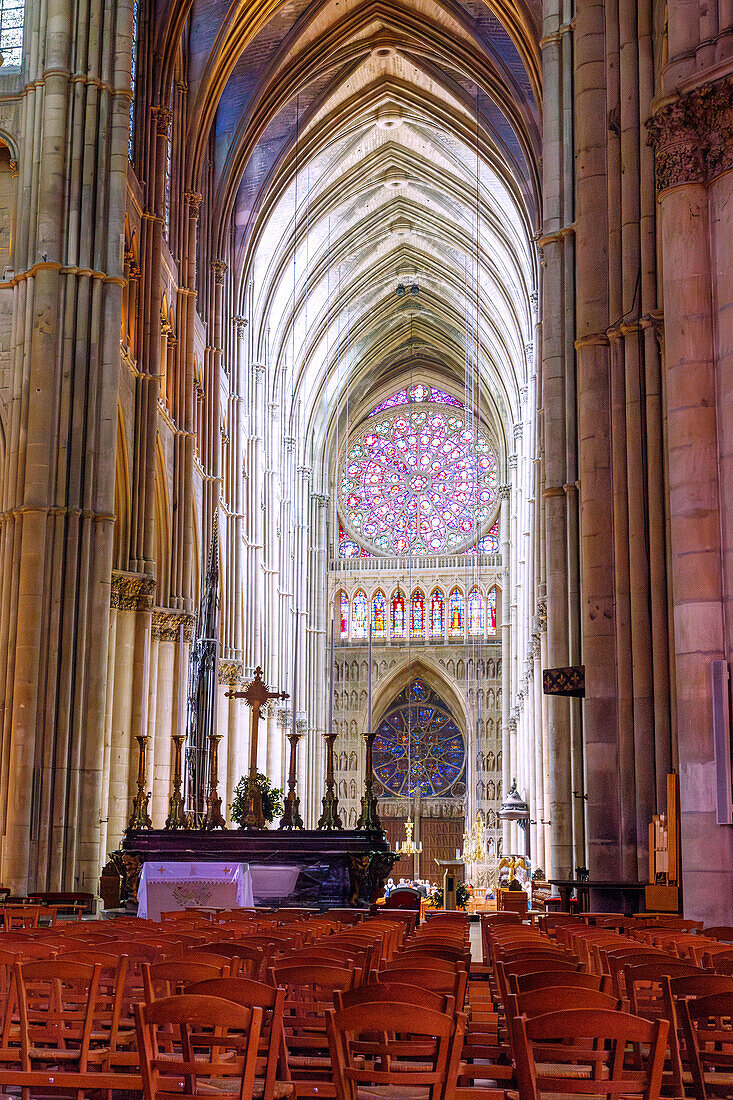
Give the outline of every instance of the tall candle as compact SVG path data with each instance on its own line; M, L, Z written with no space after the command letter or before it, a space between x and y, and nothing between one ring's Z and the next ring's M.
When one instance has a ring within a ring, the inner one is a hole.
M294 652L293 669L292 698L292 735L296 736L296 719L297 699L298 677L298 654L299 632L299 622L297 610L296 609L294 623Z
M182 622L179 626L178 639L178 695L177 718L177 727L176 731L178 735L184 735L185 696L187 679L184 663L185 659L184 627Z
M149 692L150 641L150 631L146 628L144 634L143 661L141 696L141 734L145 736L147 732L148 716Z
M332 614L330 636L330 662L329 685L328 712L328 720L326 732L328 734L332 733L333 715L334 691L334 620Z
M370 620L369 626L368 643L368 735L370 736L372 732L372 625Z

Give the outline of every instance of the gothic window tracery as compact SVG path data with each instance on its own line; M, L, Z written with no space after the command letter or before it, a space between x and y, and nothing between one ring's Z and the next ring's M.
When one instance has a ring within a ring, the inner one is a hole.
M368 604L366 594L363 589L358 589L354 596L353 603L352 626L352 638L357 639L363 639L367 637L368 629Z
M489 635L495 635L497 627L497 591L496 587L492 587L488 594L487 605L487 630Z
M372 631L375 638L385 638L387 633L386 610L386 599L384 593L379 589L375 594L372 601Z
M469 592L468 603L468 624L469 634L473 636L483 636L484 628L483 598L479 589L475 587Z
M410 619L411 617L411 637L422 638L424 635L425 616L424 597L422 591L418 588L413 591L411 602Z
M392 637L399 638L404 638L406 625L405 616L405 600L404 593L399 588L392 597L391 606L391 629Z
M441 590L436 588L433 592L430 599L430 632L432 637L441 637L444 635L445 623L444 600L443 594Z
M340 636L342 640L348 638L349 622L349 602L346 592L342 590L339 597L340 613ZM348 671L347 665L345 670Z
M492 512L496 500L497 460L487 438L468 424L458 401L440 391L419 384L388 399L373 411L364 430L350 446L341 479L340 496L346 523L352 533L379 554L402 554L455 553L468 548ZM354 547L347 556L356 556L357 542L351 538ZM392 411L399 404L407 406L404 410ZM486 537L494 538L493 529Z
M465 763L465 743L463 735L446 705L438 695L424 680L416 678L398 695L377 728L374 747L374 774L390 796L413 794L418 790L423 797L448 794L462 777Z
M25 8L25 0L0 0L0 52L3 58L3 69L11 67L20 68L22 61L23 33Z
M453 637L459 637L463 635L464 627L464 603L463 594L457 586L452 589L449 598L449 634Z

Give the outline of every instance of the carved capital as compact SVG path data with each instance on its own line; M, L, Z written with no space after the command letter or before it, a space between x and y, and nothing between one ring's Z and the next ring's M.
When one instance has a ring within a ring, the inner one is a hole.
M260 383L263 381L266 370L265 364L253 364L252 368L254 375L254 379L256 383Z
M214 280L216 285L223 285L224 280L224 276L228 268L226 262L220 259L218 259L211 262L211 266L214 273Z
M110 605L112 609L123 611L151 611L153 607L152 601L155 589L155 579L147 574L132 573L113 570L111 580L111 592Z
M184 194L184 200L189 208L189 217L194 220L198 219L200 211L200 207L203 200L203 196L200 192L186 191Z
M239 687L245 683L244 669L243 662L235 660L220 660L218 668L218 681L220 685L224 685L232 687Z
M236 336L239 339L244 339L246 330L248 323L248 319L242 316L234 316L233 321L235 326Z
M172 119L172 112L170 108L162 106L152 108L153 115L156 121L156 132L158 136L167 138L169 133Z
M657 192L677 185L700 182L708 183L727 170L733 168L733 78L729 77L703 85L661 107L647 122L648 142L654 149Z
M191 643L193 632L194 618L192 614L175 610L169 610L165 608L153 608L152 633L153 637L165 642L173 642L178 640L180 626L184 627L184 641Z
M516 469L518 462L518 457L516 453L515 453L508 456L508 465L509 469Z
M536 613L538 630L542 631L546 630L547 625L547 602L545 598L538 600Z
M503 484L497 487L497 495L499 499L503 499L508 500L511 494L511 486L508 484Z

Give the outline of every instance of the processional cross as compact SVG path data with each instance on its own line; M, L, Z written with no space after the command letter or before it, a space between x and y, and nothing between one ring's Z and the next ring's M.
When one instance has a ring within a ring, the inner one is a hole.
M269 691L262 677L262 669L258 666L255 671L255 676L244 692L228 692L227 698L243 698L251 709L250 726L250 761L246 792L247 802L247 810L243 825L247 828L263 829L265 825L261 793L257 785L257 761L258 735L261 707L271 699L289 699L289 693Z

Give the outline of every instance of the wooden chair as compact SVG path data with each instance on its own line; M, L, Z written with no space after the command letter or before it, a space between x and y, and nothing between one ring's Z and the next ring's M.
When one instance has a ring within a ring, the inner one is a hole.
M695 977L700 973L699 968L679 960L669 959L646 961L639 965L626 965L623 970L623 984L628 996L631 1011L636 1015L651 1019L655 1019L661 1016L667 1018L663 994L663 978L684 978Z
M695 975L687 977L665 977L661 983L665 1009L665 1016L669 1024L669 1046L674 1095L678 1097L684 1096L686 1087L692 1083L692 1076L689 1070L689 1060L678 1008L680 1002L692 998L704 997L722 993L733 994L733 979L699 971Z
M270 984L285 989L285 999L283 1023L290 1079L297 1084L311 1085L319 1081L319 1089L333 1078L326 1034L326 1014L333 1006L336 990L349 990L359 985L360 973L356 968L345 968L322 965L298 965L279 963L269 969Z
M285 990L246 978L209 979L186 988L186 995L203 995L220 997L247 1008L259 1008L263 1014L255 1076L254 1096L261 1100L282 1100L293 1095L294 1087L288 1078L287 1058L284 1039L283 1021Z
M642 1100L659 1100L668 1028L665 1020L651 1022L624 1012L575 1009L543 1014L532 1019L520 1015L512 1024L512 1039L515 1052L518 1088L522 1100L539 1100L553 1096L582 1095L609 1100L638 1097ZM640 1044L645 1053L639 1068L636 1052ZM541 1073L537 1065L549 1065L549 1072ZM629 1044L636 1044L630 1052Z
M401 1095L414 1100L438 1100L455 1095L465 1023L465 1016L460 1012L453 1017L424 1009L417 1013L409 1005L379 1002L357 1004L339 1011L330 1011L326 1017L337 1100L356 1100L360 1096Z
M71 1070L84 1075L87 1071L101 967L97 964L45 960L36 962L16 963L15 975L19 1009L21 1068L28 1081L23 1087L23 1100L28 1100L32 1089L48 1084L44 1072L35 1083L33 1070L52 1069L59 1077L54 1091L64 1090L63 1072Z
M696 1100L709 1100L713 1097L730 1097L733 1090L733 993L718 993L713 995L678 1001L678 1010L690 1064L693 1092Z
M235 1095L241 1100L252 1100L263 1014L261 1009L243 1007L231 1001L216 997L190 994L161 999L145 1005L135 1004L135 1018L144 1100L169 1100L172 1091L182 1100L196 1100L203 1092L210 1098L231 1098ZM236 1093L226 1086L234 1081L240 1082Z
M705 936L716 940L733 944L733 926L712 926L703 929Z
M335 1007L339 1011L356 1004L382 1002L411 1004L417 1009L427 1009L445 1014L452 1015L455 1010L455 1003L452 995L447 995L410 984L395 982L372 982L349 991L336 990L334 996Z
M199 945L191 950L199 951L228 958L232 964L230 971L233 977L239 976L251 978L257 980L263 975L267 957L265 950L261 947L243 942L231 942L214 940Z
M219 965L189 960L173 959L152 964L142 963L143 981L146 1004L159 999L183 993L187 985L215 978L228 978L230 974L229 961L221 957Z
M462 967L456 967L451 970L442 970L424 965L404 964L395 963L378 970L376 977L379 982L395 982L413 985L453 997L457 1008L463 1010L468 982L468 972Z
M521 974L514 972L509 975L509 993L527 993L536 989L551 988L555 987L564 988L587 989L607 993L611 992L611 981L609 976L562 970L556 970L544 971L540 970Z

